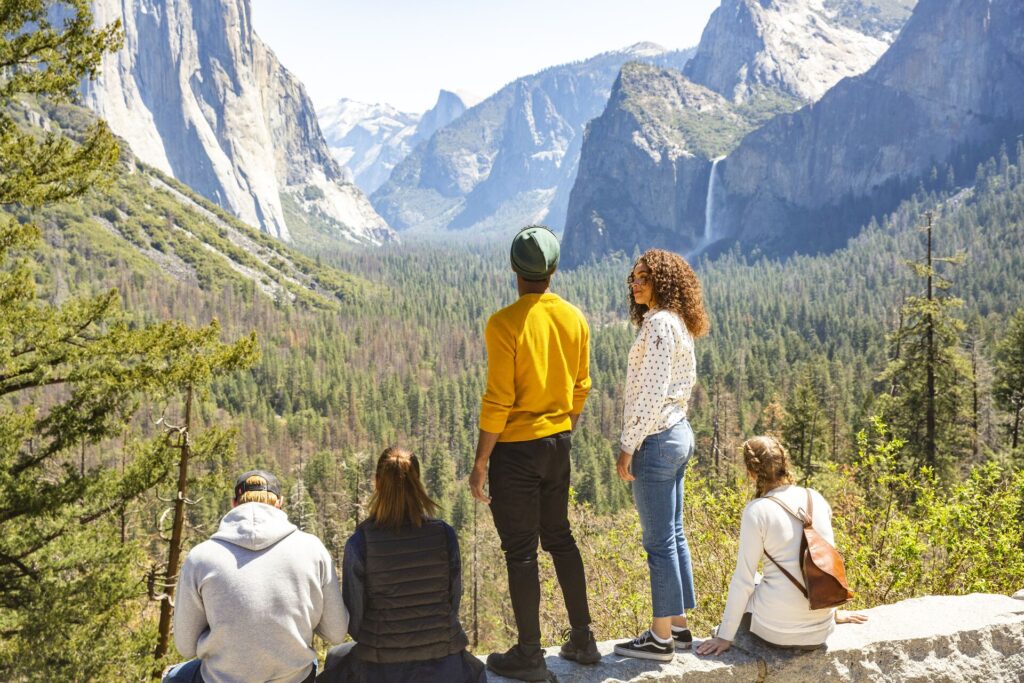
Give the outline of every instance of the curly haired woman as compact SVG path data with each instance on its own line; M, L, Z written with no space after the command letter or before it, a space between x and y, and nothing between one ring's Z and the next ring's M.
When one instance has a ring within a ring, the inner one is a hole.
M623 429L617 466L619 477L630 482L643 533L643 545L648 557L653 608L652 627L635 639L614 646L618 655L665 661L672 660L676 648L690 648L693 640L687 626L685 610L695 608L692 567L682 520L685 470L694 450L694 437L687 418L688 401L697 376L693 340L707 333L709 324L703 303L701 285L689 264L679 254L652 248L639 257L628 279L631 319L640 329L628 357Z

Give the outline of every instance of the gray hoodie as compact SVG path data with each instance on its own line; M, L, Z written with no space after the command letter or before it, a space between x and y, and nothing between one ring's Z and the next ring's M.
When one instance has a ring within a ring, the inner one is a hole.
M311 646L314 631L333 644L344 640L349 616L343 602L335 566L319 538L297 530L282 510L258 502L239 505L222 518L218 532L189 551L179 576L174 615L174 638L177 649L184 657L201 659L201 673L206 683L300 683L308 677L317 654Z

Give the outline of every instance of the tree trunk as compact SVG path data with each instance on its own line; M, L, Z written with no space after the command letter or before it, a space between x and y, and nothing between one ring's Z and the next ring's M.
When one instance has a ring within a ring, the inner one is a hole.
M1019 439L1019 431L1022 411L1024 411L1024 405L1019 405L1015 413L1014 425L1012 432L1012 449L1016 449L1018 447Z
M474 650L477 646L479 641L478 600L478 545L477 522L477 514L479 503L475 498L473 501L473 566L472 571L473 593L473 638L472 643Z
M926 315L927 372L926 407L926 437L925 452L926 462L929 466L934 468L936 464L936 399L935 380L936 352L934 338L934 319L931 309L934 300L933 285L932 232L932 214L928 211L927 216L927 299L929 306Z
M161 600L158 633L158 642L154 655L157 660L163 659L169 649L171 621L173 610L173 601L183 541L185 507L187 490L193 396L193 390L190 385L187 390L185 413L185 422L181 436L177 491L174 509L174 517L167 564L163 582L164 594Z
M971 347L972 379L971 377L972 389L972 454L974 459L977 460L980 454L979 417L978 367L977 339L973 339Z

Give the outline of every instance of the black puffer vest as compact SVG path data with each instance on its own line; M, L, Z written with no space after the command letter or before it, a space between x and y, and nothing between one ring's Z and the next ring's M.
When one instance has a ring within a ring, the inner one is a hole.
M451 605L451 582L447 533L443 522L431 520L418 527L404 527L399 530L381 528L370 522L364 523L366 584L365 589L365 613L355 649L357 655L366 662L389 663L429 660L460 652L467 646L468 640Z

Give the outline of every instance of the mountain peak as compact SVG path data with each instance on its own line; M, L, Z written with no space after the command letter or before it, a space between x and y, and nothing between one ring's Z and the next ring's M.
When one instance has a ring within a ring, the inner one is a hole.
M837 0L809 0L722 0L722 4L713 12L704 31L696 53L684 70L689 78L736 102L746 101L765 88L774 89L808 102L817 100L840 79L862 73L871 67L888 47L888 42L864 33L838 18ZM877 4L878 0L861 0L864 5Z
M653 57L667 52L666 48L656 43L648 41L641 41L618 51L624 54L632 55L638 57Z

